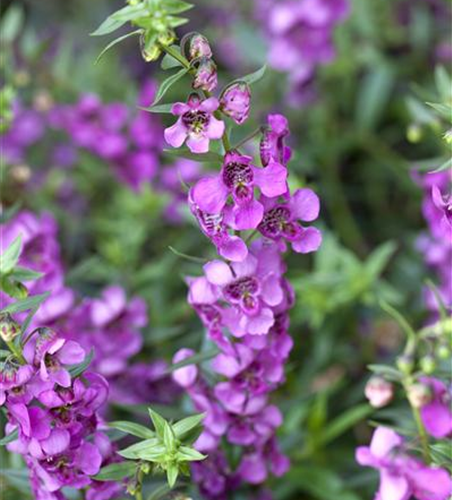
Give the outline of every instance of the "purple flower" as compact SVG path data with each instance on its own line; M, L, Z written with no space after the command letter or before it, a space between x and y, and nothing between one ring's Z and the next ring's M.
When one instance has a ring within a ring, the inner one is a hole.
M178 148L187 140L187 145L192 153L206 153L209 149L209 144L210 140L219 139L222 137L225 128L223 122L214 117L213 113L218 109L219 103L217 99L213 97L203 100L201 100L197 94L192 94L186 103L175 103L172 108L172 113L179 117L176 123L164 131L165 140L172 146Z
M85 359L85 352L80 345L76 342L57 337L55 332L47 328L39 328L36 332L38 336L35 338L34 353L32 350L33 346L33 342L29 342L24 350L24 354L27 360L39 369L39 375L42 381L46 382L48 381L56 383L64 387L69 387L71 383L70 375L68 371L65 367L69 365L79 364Z
M451 400L452 392L443 382L437 379L429 377L421 377L419 381L428 386L432 391L432 397L429 403L422 406L421 410L421 417L425 428L429 434L438 439L452 435L452 413L450 404Z
M230 214L230 225L236 230L255 229L262 219L264 210L262 203L254 199L254 188L258 187L263 194L270 198L284 194L287 190L287 169L279 163L272 162L265 168L257 168L251 164L252 158L235 152L228 152L225 157L221 172L217 175L201 179L193 188L192 194L193 200L203 212L214 214L222 213L230 194L234 202Z
M447 471L440 468L429 467L418 460L407 455L403 449L403 439L393 431L384 427L380 427L375 430L370 447L358 447L356 454L358 464L375 468L380 471L380 484L377 496L378 500L408 500L413 496L418 500L447 500L452 492L452 482Z
M320 247L322 239L320 231L313 227L305 228L298 223L298 220L307 221L313 221L318 217L320 206L319 200L317 196L312 190L307 188L297 190L285 203L279 203L274 199L261 199L265 208L265 212L261 222L258 227L259 231L266 237L273 240L278 241L285 239L289 241L294 251L304 253L315 251Z
M432 188L432 199L433 203L438 210L441 215L440 223L445 234L452 238L452 195L443 196L438 186L434 185Z
M233 119L239 125L245 122L248 117L250 109L251 93L248 84L244 82L238 82L230 85L224 90L220 98L220 107L223 113Z
M180 386L185 388L189 387L193 385L197 377L198 371L196 365L189 365L178 369L173 372L172 376L175 382L179 384ZM192 349L183 348L176 352L176 353L173 357L173 364L178 363L196 354Z
M264 128L260 144L260 155L263 166L267 166L272 160L286 166L291 157L291 149L285 145L284 140L289 134L288 121L283 115L277 114L270 114L267 119L268 123L268 126Z
M193 189L190 189L188 200L191 211L195 216L202 231L212 242L216 247L219 254L226 259L236 262L244 260L248 254L248 250L244 241L238 236L229 234L228 227L225 221L225 215L221 213L215 214L210 214L201 210L193 200Z
M188 59L191 61L195 59L201 58L203 57L208 58L212 58L212 52L207 38L202 35L198 33L194 33L190 38L188 42L189 47L188 48Z
M8 402L19 403L23 403L27 404L32 398L32 396L26 388L26 385L30 380L34 374L34 369L29 365L19 366L10 362L6 361L3 366L0 372L0 407L4 404L6 400L8 391L12 391L8 395Z

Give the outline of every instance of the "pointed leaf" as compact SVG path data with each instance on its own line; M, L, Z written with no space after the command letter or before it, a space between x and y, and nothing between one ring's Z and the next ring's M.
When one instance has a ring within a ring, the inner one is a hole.
M159 105L147 107L139 107L139 109L153 113L172 114L172 107L173 105L174 104L171 103L167 104Z
M178 468L176 464L169 464L166 471L167 473L167 480L170 487L173 488L176 483L179 472Z
M267 68L266 64L254 72L251 73L237 79L232 82L232 83L243 82L247 83L249 85L253 84L257 82L262 79L265 74Z
M181 62L179 61L169 54L165 54L161 62L161 68L164 70L182 66ZM176 51L180 54L180 47L176 45L172 45L170 48L174 51Z
M14 441L18 438L18 429L15 429L14 431L0 439L0 446L4 446Z
M165 0L164 5L165 11L169 13L170 14L178 14L189 10L193 8L193 5L187 2L180 0Z
M19 266L16 266L12 272L9 275L10 278L20 282L33 281L38 279L42 277L43 273L39 272Z
M125 462L114 463L106 466L101 469L99 473L92 477L97 481L119 481L125 478L132 476L135 472L137 468L137 463L129 461L123 461Z
M14 268L18 261L21 252L22 246L22 237L20 234L4 252L4 253L0 255L0 274L7 274L11 272Z
M126 433L132 435L145 439L150 439L155 438L155 433L151 430L142 425L131 422L125 421L114 421L108 423L108 426Z
M94 356L95 351L94 348L91 348L90 352L80 364L69 367L69 374L70 372L72 378L75 378L81 375L88 367L91 363L92 360Z
M187 417L175 423L172 427L175 434L178 439L183 439L187 433L191 431L197 427L201 426L201 423L205 417L205 413L201 413L203 414L198 414Z
M181 446L178 451L177 456L178 460L183 461L198 461L203 460L208 457L207 456L202 454L196 450L192 448L184 446Z
M96 59L95 64L97 64L106 52L114 46L124 40L132 36L138 35L142 33L144 31L141 29L131 32L126 34L114 40L107 45L101 52Z
M150 408L148 408L148 411L151 419L154 425L155 430L158 437L163 440L164 438L165 429L165 425L167 424L166 420L156 412Z
M140 458L142 453L148 452L153 450L158 451L165 451L165 449L159 442L155 437L151 439L147 439L145 440L130 446L122 450L117 453L125 458L132 459L136 459Z
M184 76L188 72L188 68L182 68L176 73L172 75L163 81L160 86L158 90L154 101L151 107L155 106L164 96L171 87L174 84Z
M197 154L193 153L187 149L181 148L179 149L164 149L164 153L169 155L174 156L190 159L200 162L216 162L223 163L223 157L219 154L214 152L210 152Z
M11 304L4 308L1 312L7 312L11 313L11 314L28 310L33 309L40 306L49 296L51 292L47 292L42 294L30 296L24 299L15 302Z
M126 22L127 21L122 21L116 20L111 16L109 16L95 31L90 34L92 36L102 36L110 33L117 30L118 29L123 26Z

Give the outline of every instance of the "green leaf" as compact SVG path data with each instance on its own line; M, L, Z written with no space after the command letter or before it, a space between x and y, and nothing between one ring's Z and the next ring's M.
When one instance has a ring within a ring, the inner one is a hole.
M1 439L0 440L0 446L4 446L14 441L18 438L18 429L15 429L15 430Z
M114 421L108 423L108 426L134 436L136 436L144 439L148 439L155 438L155 433L151 430L142 425L131 422L125 421Z
M20 234L11 244L0 257L0 274L7 274L11 272L14 268L18 261L21 252L22 244L22 237Z
M181 148L183 149L164 149L163 152L171 156L175 156L184 158L189 159L200 162L218 162L223 163L223 157L219 154L214 152L200 153L201 154L193 153L187 149Z
M178 467L176 464L169 464L166 471L167 475L167 480L170 487L173 488L176 483L179 472Z
M452 158L449 158L436 169L431 172L433 173L437 173L452 168Z
M24 22L24 13L22 7L18 5L11 5L8 9L4 15L2 21L0 25L0 38L3 43L10 43L17 37L20 32Z
M159 451L164 453L165 449L159 442L156 438L152 438L141 441L126 448L117 452L117 453L125 458L132 459L137 459L141 458L142 454L150 452Z
M39 272L19 266L16 266L12 272L9 275L10 278L20 282L33 281L38 279L42 277L43 273Z
M175 423L172 427L175 434L177 438L181 440L191 431L196 428L201 426L201 423L205 417L205 413L201 413L187 417Z
M75 378L82 374L88 367L90 364L94 356L95 351L94 348L91 348L90 352L80 364L69 367L69 374L70 372L72 378Z
M161 84L157 92L154 102L152 103L151 108L155 106L164 96L171 87L174 84L178 81L188 72L188 68L184 67L174 74L164 80Z
M164 10L170 14L178 14L189 10L193 8L193 5L187 2L180 0L165 0L164 5Z
M182 63L169 54L165 54L165 55L162 59L161 63L161 67L163 70L167 70L173 68L182 66ZM176 45L172 45L170 48L174 51L176 51L180 54L180 47Z
M134 20L147 15L148 11L146 7L143 3L136 5L132 5L126 6L113 13L110 17L115 20L120 21L126 22Z
M367 366L368 369L374 373L378 374L383 376L389 380L396 381L400 381L402 377L401 373L396 369L392 367L387 365L377 364L372 364Z
M435 81L437 89L442 101L447 102L451 99L452 89L452 81L448 74L447 70L442 66L437 66L435 69Z
M4 308L1 312L8 312L12 314L15 313L37 308L50 296L50 292L46 292L39 295L30 296L24 299L15 302L15 303L11 304Z
M379 301L381 308L395 319L401 328L406 334L408 339L412 341L416 341L416 334L411 326L402 314L383 300Z
M2 359L7 357L12 353L8 350L0 349L0 359Z
M167 21L169 25L171 28L175 28L183 25L189 22L190 21L186 18L172 16L168 16L167 19Z
M367 404L362 404L346 411L333 420L322 433L320 440L322 444L326 444L340 436L355 425L370 415L375 411L374 408Z
M166 420L160 415L156 412L150 408L148 408L148 412L153 423L156 433L159 438L163 440L164 438L165 429L165 425L167 424Z
M367 271L371 278L377 278L382 272L387 265L390 259L396 251L397 247L396 242L388 241L380 246L370 254L365 264L366 273Z
M109 16L95 31L90 34L92 36L102 36L110 33L118 29L123 26L126 22L127 21L120 21L116 20L111 16Z
M244 82L250 85L255 83L262 79L264 77L267 67L266 63L263 66L254 72L251 73L237 79L232 82L233 83Z
M123 462L110 464L102 468L99 473L94 476L93 475L93 479L100 481L119 481L134 474L137 468L137 463L129 461L125 461Z
M202 454L196 450L192 448L185 446L180 446L177 453L177 459L180 461L198 461L203 460L208 457L207 456Z
M119 37L108 44L101 52L96 59L95 64L97 64L106 52L114 46L124 40L130 37L141 34L144 31L141 29L139 29L132 32L126 34L120 37Z
M174 433L172 428L168 422L164 421L163 436L163 442L167 451L168 452L172 452L175 450L176 446L176 441Z
M213 348L194 355L179 362L174 364L167 368L166 373L171 373L180 368L191 365L195 364L199 364L205 361L209 360L213 358L220 352L218 348Z
M451 105L438 103L427 102L426 104L436 110L439 114L441 116L447 120L450 121L452 120L452 107Z
M172 103L168 103L168 104L159 105L147 107L139 107L139 109L153 113L172 114L172 108L173 104Z

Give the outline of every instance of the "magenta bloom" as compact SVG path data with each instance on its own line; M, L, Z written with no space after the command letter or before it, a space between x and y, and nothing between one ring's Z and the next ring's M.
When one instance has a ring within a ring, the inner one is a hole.
M437 379L429 377L421 377L420 382L427 385L431 388L433 395L431 401L421 408L421 417L425 428L429 434L438 439L452 435L452 420L451 399L452 394L451 389L446 386L443 382Z
M4 404L6 400L8 391L12 391L8 395L8 402L23 403L27 404L31 399L32 397L26 389L26 385L30 380L34 374L34 371L31 365L18 366L9 362L5 362L0 373L0 407Z
M377 496L378 500L408 500L413 497L419 500L448 500L452 490L452 481L448 472L444 469L429 467L418 460L407 455L403 449L403 438L390 429L384 427L380 427L375 430L370 447L359 447L356 452L356 458L359 464L375 468L380 471L380 486Z
M262 219L264 208L260 202L254 199L254 188L258 187L263 194L270 198L284 194L287 190L287 169L280 164L272 161L266 168L257 168L251 164L252 157L241 155L236 152L227 152L221 171L218 175L201 179L193 188L192 196L194 201L202 211L212 214L219 214L225 206L230 194L233 200L230 216L231 227L240 230L255 229Z
M34 352L31 351L33 342L29 342L24 349L24 354L28 361L32 363L39 368L39 375L42 381L47 382L47 381L56 383L64 387L69 387L71 383L71 378L66 366L78 364L84 360L85 356L85 352L77 342L71 340L67 340L57 337L55 332L47 328L40 328L38 331L38 336L35 342Z
M312 190L307 188L297 190L285 203L278 203L276 199L261 199L265 208L265 212L262 220L258 227L259 231L266 237L273 240L278 241L285 239L290 242L294 251L301 253L306 253L315 251L320 247L322 239L321 232L317 229L313 227L306 228L300 225L298 220L307 221L313 221L318 217L319 213L320 205L318 197Z
M432 200L435 206L438 210L440 217L440 223L445 234L449 236L449 238L452 237L452 195L443 196L438 186L434 185L432 188Z
M164 131L165 140L172 146L176 148L180 147L186 140L188 148L194 153L203 153L208 152L210 140L220 139L224 132L225 127L223 122L215 118L212 114L219 108L219 103L217 99L213 97L206 99L202 101L197 94L192 94L186 103L175 103L172 108L172 113L179 117L176 123Z

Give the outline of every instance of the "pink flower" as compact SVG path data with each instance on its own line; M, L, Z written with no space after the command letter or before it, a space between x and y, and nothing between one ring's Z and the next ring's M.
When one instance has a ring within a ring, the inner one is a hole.
M232 196L233 202L232 208L228 212L230 225L235 229L240 230L255 229L262 220L264 208L260 202L254 199L254 188L258 187L265 196L272 198L284 194L287 190L287 169L280 164L272 161L266 168L257 168L251 164L252 157L242 155L237 152L231 151L226 154L221 171L218 175L201 179L193 188L193 199L202 211L212 214L218 214L223 210L230 195Z
M451 399L451 390L447 388L443 382L437 379L429 377L421 377L420 381L431 388L433 394L430 402L424 405L421 409L421 417L427 432L436 438L443 438L452 434L452 413L450 405Z
M176 123L164 131L165 140L172 146L178 148L186 141L189 148L193 153L203 153L208 152L210 140L219 139L222 137L225 127L223 122L215 118L212 114L219 108L219 103L217 99L213 97L206 99L202 101L197 94L192 94L186 103L175 103L172 108L172 113L179 117Z
M408 500L413 496L418 500L448 500L452 490L452 481L447 471L440 468L429 467L418 460L407 455L403 449L403 438L390 429L383 427L379 427L375 430L370 447L359 447L356 452L356 458L359 464L375 468L380 471L380 486L377 495L378 500Z

